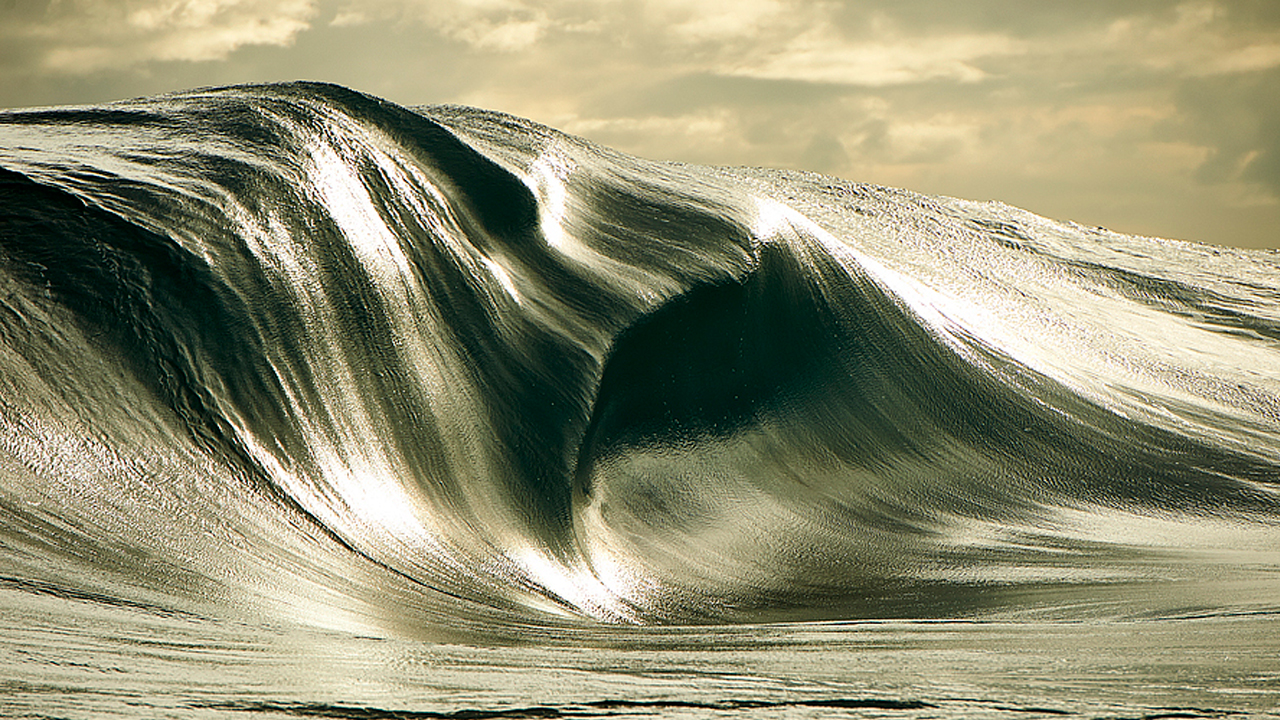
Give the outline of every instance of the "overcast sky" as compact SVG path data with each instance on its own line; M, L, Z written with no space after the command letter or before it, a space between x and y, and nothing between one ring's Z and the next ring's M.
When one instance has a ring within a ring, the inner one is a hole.
M1121 231L1242 246L1280 248L1280 0L898 0L0 0L0 107L92 103L207 85L298 79L334 81L405 104L464 103L521 115L641 156L703 163L801 168L930 193L1003 201L1052 217Z

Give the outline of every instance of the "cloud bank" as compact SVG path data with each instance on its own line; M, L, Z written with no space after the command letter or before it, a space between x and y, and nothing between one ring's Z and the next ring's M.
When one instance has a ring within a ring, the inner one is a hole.
M79 75L109 69L123 69L146 63L173 61L208 61L224 59L240 47L248 45L289 45L299 32L306 30L316 7L313 0L58 0L42 3L17 0L5 8L0 35L8 49L1 56L9 68L18 65L30 73Z
M1127 231L1246 245L1280 247L1280 60L1280 5L1270 0L1080 0L1070 3L818 0L210 0L0 0L0 105L95 101L203 84L305 78L341 82L403 103L462 102L521 114L643 156L698 162L803 168L928 192L1004 200L1044 214Z

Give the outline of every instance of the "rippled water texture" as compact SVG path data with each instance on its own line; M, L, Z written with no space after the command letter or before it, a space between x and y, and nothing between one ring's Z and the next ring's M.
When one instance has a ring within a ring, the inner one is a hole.
M299 84L212 89L100 106L0 112L0 679L0 713L35 718L168 717L527 718L538 717L1207 717L1280 714L1280 255L1129 236L1045 219L1004 205L931 197L811 174L645 162L510 116L454 106L405 108L331 85Z

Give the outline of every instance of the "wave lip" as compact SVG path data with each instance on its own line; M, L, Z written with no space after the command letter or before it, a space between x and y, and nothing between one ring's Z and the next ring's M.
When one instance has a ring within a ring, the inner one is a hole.
M1279 278L1273 256L1132 237L1050 221L1004 206L930 197L807 174L658 163L631 158L514 117L456 106L405 108L335 86L302 83L209 89L90 108L58 108L0 113L0 277L3 281L0 524L20 583L185 608L231 605L307 612L323 624L492 628L495 623L704 622L972 613L1051 587L1198 579L1207 565L1274 563L1280 471Z

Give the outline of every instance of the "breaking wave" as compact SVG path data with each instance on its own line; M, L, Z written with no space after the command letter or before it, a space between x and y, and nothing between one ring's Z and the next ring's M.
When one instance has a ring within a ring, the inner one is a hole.
M1003 205L925 196L803 173L645 162L507 115L451 106L405 108L331 85L295 84L212 89L93 107L0 113L0 551L5 587L168 612L244 609L306 618L322 625L472 633L537 627L964 615L1014 603L995 592L1076 613L1038 591L1200 577L1230 550L1242 566L1280 549L1280 269L1276 255L1141 238L1047 220Z

